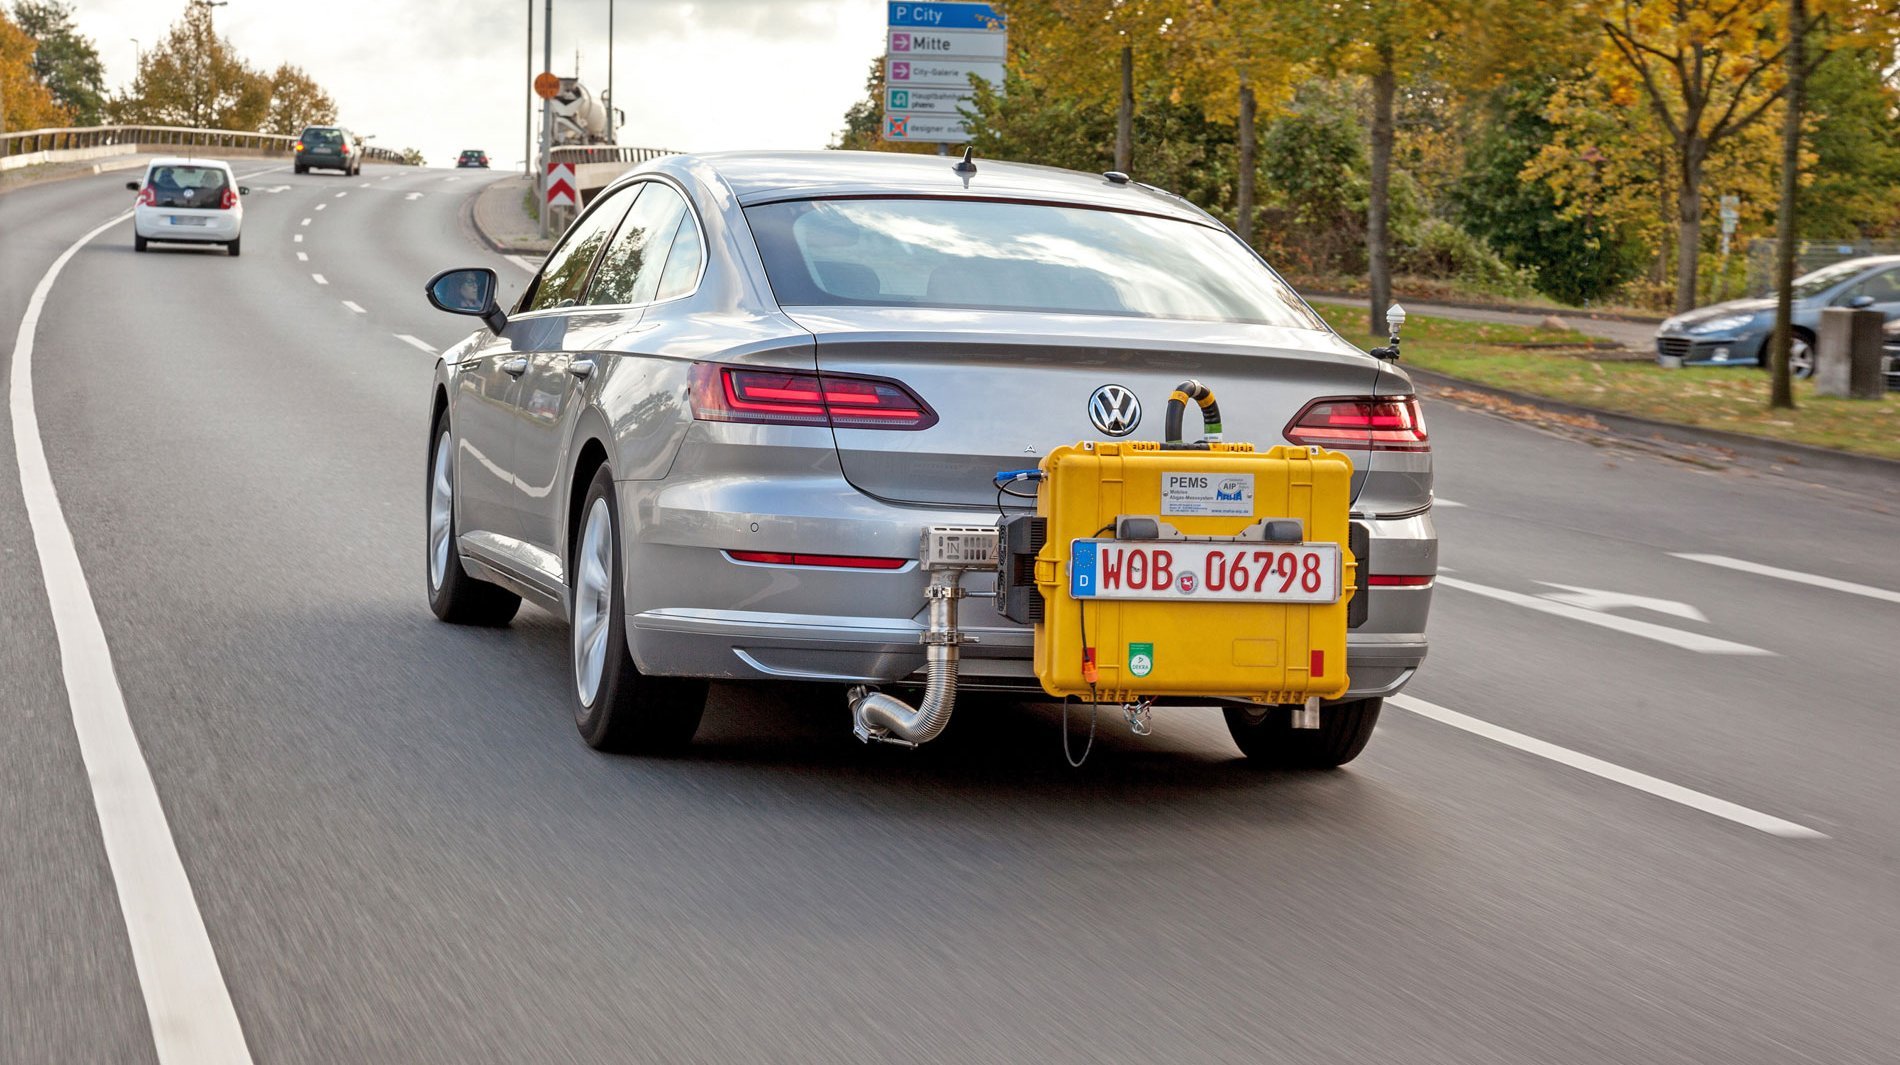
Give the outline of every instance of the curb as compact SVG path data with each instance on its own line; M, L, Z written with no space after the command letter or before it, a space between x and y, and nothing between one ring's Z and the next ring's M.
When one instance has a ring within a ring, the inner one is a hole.
M1504 303L1490 303L1472 300L1435 298L1423 296L1405 296L1395 293L1393 299L1412 299L1416 302L1460 309L1491 311L1537 316L1568 317L1651 325L1660 325L1665 317L1574 308L1544 307ZM1336 300L1369 300L1369 294L1319 290L1301 290L1296 283L1295 288L1301 295Z
M1665 422L1644 417L1570 403L1545 397L1478 383L1412 366L1404 369L1413 378L1441 386L1459 388L1565 414L1590 417L1621 434L1724 448L1760 462L1878 477L1900 485L1900 460L1861 454L1730 431Z
M538 258L545 257L551 249L537 246L525 246L504 241L493 236L482 227L475 205L477 201L487 190L488 185L473 191L464 202L462 216L465 227L483 243L498 254L530 256Z

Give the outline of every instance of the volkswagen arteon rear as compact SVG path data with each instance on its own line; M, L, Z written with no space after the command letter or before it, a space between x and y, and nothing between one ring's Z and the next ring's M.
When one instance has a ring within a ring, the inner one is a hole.
M925 577L918 563L919 534L930 524L991 525L1032 505L996 484L998 472L1031 468L1055 447L1091 439L1162 440L1164 403L1177 383L1196 378L1217 392L1227 441L1315 444L1347 453L1355 464L1353 519L1365 544L1370 608L1348 635L1353 697L1394 693L1425 656L1425 623L1436 565L1429 442L1409 378L1335 335L1258 256L1214 220L1176 198L1137 185L1040 168L981 162L976 183L953 172L950 160L711 156L757 249L764 287L803 336L710 353L693 364L688 392L693 422L664 482L633 489L623 508L642 535L631 549L629 631L636 659L645 671L747 679L917 683L922 678ZM1035 691L1030 632L989 609L990 576L971 575L961 626L977 639L962 649L962 686ZM1201 436L1190 411L1186 439Z

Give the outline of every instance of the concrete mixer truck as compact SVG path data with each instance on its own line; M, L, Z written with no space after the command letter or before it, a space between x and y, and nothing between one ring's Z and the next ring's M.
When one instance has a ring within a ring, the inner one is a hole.
M611 144L615 140L608 122L608 107L576 77L561 77L559 90L552 99L553 143L557 146ZM616 113L614 127L620 126L622 115Z

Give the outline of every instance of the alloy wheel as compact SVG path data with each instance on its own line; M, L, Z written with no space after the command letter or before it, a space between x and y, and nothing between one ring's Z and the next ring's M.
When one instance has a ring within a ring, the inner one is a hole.
M582 715L592 705L600 690L608 650L612 601L612 531L607 499L597 498L583 520L581 544L576 556L572 639L576 685Z
M429 569L431 589L440 589L446 574L453 512L453 487L450 468L450 434L445 431L439 436L435 452L431 482L429 518Z
M1796 378L1807 378L1812 376L1815 370L1815 361L1812 346L1800 336L1790 338L1789 367L1791 375Z

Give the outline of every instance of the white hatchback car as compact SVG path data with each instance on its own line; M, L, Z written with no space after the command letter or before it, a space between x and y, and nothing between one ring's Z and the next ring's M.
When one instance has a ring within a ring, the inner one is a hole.
M243 212L241 197L250 190L239 186L229 163L215 160L158 157L148 165L143 182L128 182L126 188L139 194L134 208L135 250L143 253L152 241L180 243L222 244L232 256L240 255Z

